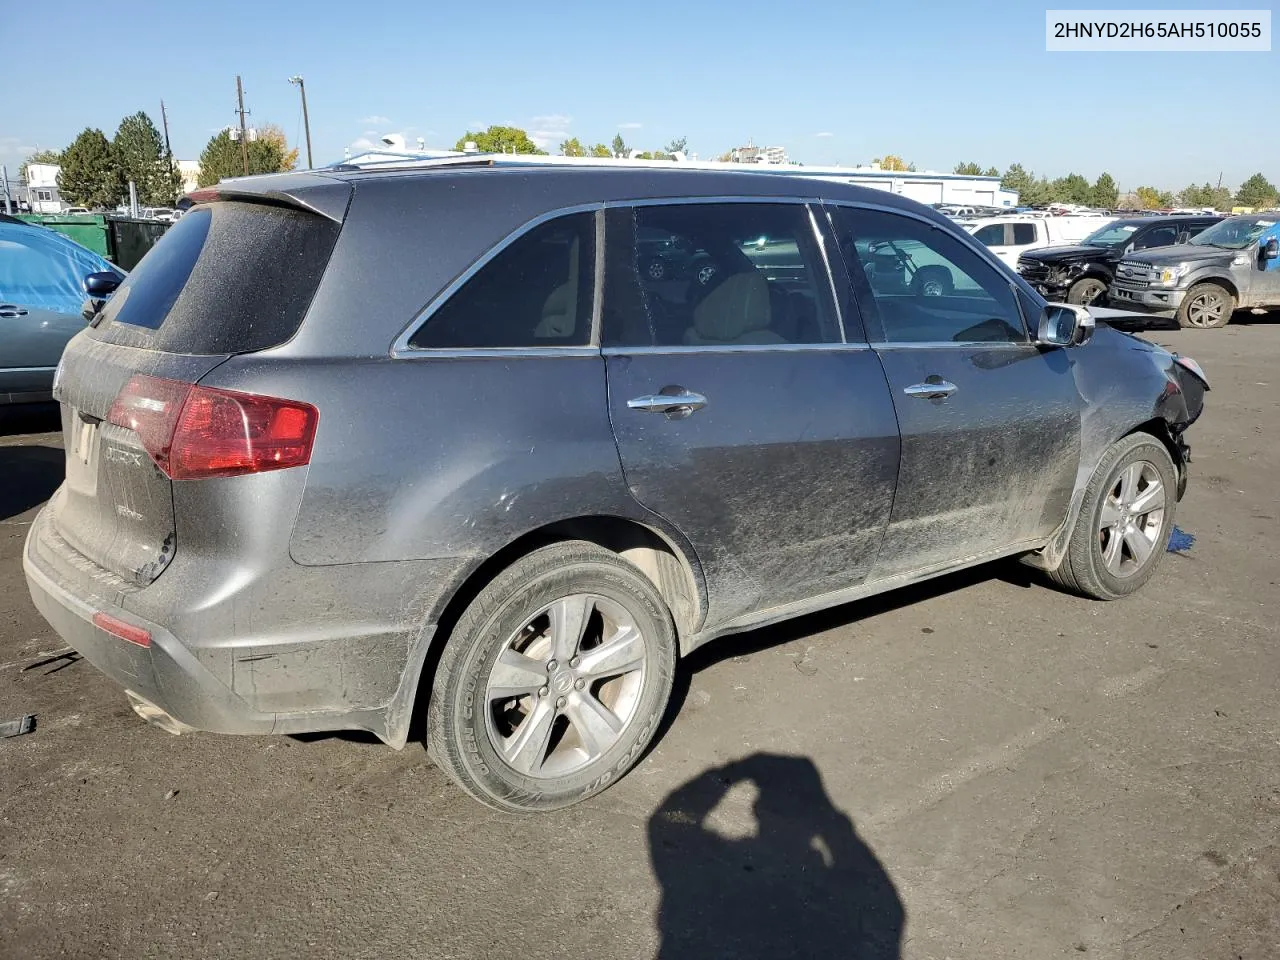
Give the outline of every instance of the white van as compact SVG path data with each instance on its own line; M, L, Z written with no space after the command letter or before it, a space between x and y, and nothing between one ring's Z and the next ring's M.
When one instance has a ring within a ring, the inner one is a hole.
M980 219L962 225L964 229L985 245L1011 268L1015 268L1019 255L1029 250L1056 245L1067 245L1075 243L1116 218L1115 217L1010 215Z

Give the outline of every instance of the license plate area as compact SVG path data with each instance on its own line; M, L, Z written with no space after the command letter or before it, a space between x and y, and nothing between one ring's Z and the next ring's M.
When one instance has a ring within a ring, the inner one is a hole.
M86 420L73 410L69 422L71 429L67 431L66 482L70 489L91 496L96 495L100 451L99 432L100 423L95 420Z

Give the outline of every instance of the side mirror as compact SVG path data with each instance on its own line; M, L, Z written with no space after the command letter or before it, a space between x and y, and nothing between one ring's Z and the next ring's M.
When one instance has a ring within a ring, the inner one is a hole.
M1082 344L1088 341L1092 335L1096 325L1095 319L1086 307L1066 304L1048 304L1041 313L1036 341L1043 345L1068 347Z
M100 299L105 298L117 289L122 281L121 277L113 272L107 271L90 273L84 278L83 287L85 291L91 298Z
M1277 259L1280 259L1280 238L1270 237L1263 245L1261 251L1261 258L1264 262Z

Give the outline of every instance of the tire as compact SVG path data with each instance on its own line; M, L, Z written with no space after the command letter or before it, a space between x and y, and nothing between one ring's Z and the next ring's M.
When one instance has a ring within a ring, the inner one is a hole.
M1094 303L1100 303L1101 298L1105 296L1107 285L1101 281L1094 278L1085 278L1072 284L1068 291L1067 300L1068 304L1087 305Z
M1139 590L1154 574L1166 552L1176 513L1177 472L1166 448L1157 438L1143 432L1124 437L1108 448L1087 486L1081 507L1059 567L1048 572L1052 580L1064 589L1099 600L1115 600ZM1133 501L1132 493L1140 497L1152 489L1141 485L1158 479L1163 493L1158 518L1152 512L1130 514L1127 508L1117 504L1116 492ZM1131 515L1133 523L1131 536L1112 533L1120 526L1103 528L1104 519L1114 518L1117 525ZM1141 546L1142 541L1151 547L1140 563L1131 545ZM1108 547L1116 543L1115 564L1108 566ZM1126 490L1127 477L1142 480Z
M661 260L657 259L653 259L648 262L645 267L645 273L649 280L656 281L661 281L665 279L667 271L665 263Z
M518 560L487 585L465 610L446 643L433 682L427 717L427 747L434 761L471 796L490 807L509 812L545 811L565 807L594 795L622 777L639 759L658 727L669 701L677 656L677 638L671 614L654 585L636 567L611 552L588 542L570 541L543 547ZM557 624L570 627L558 634Z
M1180 305L1176 315L1179 326L1208 329L1224 327L1230 320L1235 307L1235 298L1227 289L1215 283L1198 283L1189 290Z
M944 267L933 267L927 266L918 270L912 281L911 288L913 296L950 296L954 291L954 280L950 271Z

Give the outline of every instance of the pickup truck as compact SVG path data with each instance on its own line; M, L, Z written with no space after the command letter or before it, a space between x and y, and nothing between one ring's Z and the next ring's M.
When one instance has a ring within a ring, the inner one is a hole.
M1041 216L1011 215L976 220L963 224L963 228L1011 267L1015 267L1019 255L1030 250L1056 245L1077 243L1085 237L1115 219L1096 216Z
M1174 311L1180 327L1216 328L1227 325L1235 309L1252 309L1255 313L1280 307L1280 213L1229 217L1182 244L1161 248L1123 259L1117 267L1115 278L1108 291L1108 300L1113 306L1153 312Z
M1113 279L1116 265L1131 253L1185 242L1224 218L1220 215L1145 217L1116 220L1091 233L1076 245L1051 247L1027 251L1018 257L1017 272L1050 301L1084 305L1100 303Z

